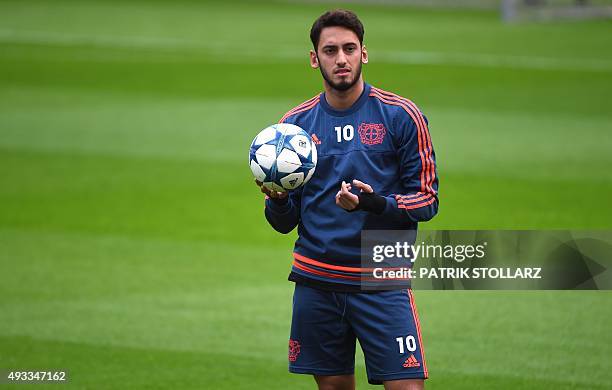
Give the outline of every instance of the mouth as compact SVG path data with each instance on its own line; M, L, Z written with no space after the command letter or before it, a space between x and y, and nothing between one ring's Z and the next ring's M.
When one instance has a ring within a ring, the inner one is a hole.
M350 70L347 68L340 68L335 71L334 74L341 77L350 75Z

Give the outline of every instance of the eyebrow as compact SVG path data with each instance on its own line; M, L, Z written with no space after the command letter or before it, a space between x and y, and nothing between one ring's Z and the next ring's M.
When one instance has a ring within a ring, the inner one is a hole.
M331 45L326 45L322 47L323 50L329 48L336 48L340 45L335 45L329 44ZM343 47L352 46L357 46L357 44L353 42L348 42L350 43L344 43L346 44L342 45Z

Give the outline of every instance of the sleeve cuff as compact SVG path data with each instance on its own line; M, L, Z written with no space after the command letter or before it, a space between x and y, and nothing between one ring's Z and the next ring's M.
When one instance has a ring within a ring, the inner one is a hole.
M359 193L359 203L356 209L361 210L367 211L378 215L382 214L385 210L386 206L386 198L375 193Z
M292 206L290 199L286 199L288 201L283 204L279 204L273 201L273 200L269 198L264 202L266 202L266 206L268 209L276 214L285 214L289 212Z
M386 202L384 212L386 214L393 213L398 209L397 202L395 196L388 196L384 198Z
M399 218L404 221L407 217L410 221L419 222L414 219L412 215L406 210L398 208L398 204L395 195L390 195L385 197L386 205L384 211L384 215L395 216L395 218Z

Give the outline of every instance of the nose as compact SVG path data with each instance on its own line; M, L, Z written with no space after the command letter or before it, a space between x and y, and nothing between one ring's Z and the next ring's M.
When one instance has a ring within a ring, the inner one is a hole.
M346 63L347 61L345 53L341 50L340 50L336 58L336 63L339 67L343 67Z

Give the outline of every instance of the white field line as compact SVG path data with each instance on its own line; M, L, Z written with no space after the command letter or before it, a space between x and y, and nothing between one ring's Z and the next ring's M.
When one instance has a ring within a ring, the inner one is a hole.
M154 50L178 53L199 52L215 56L227 56L235 59L240 56L264 58L268 60L307 59L307 49L301 50L293 46L265 45L252 45L246 46L242 43L207 42L193 41L176 38L135 36L89 35L26 30L0 30L0 44L18 43L57 46L89 46L105 48L121 48ZM386 63L428 65L451 65L502 68L512 68L546 70L591 71L612 72L612 60L602 59L580 59L488 54L480 53L459 53L389 50L379 51L374 50L370 52L372 60Z
M375 60L381 60L385 62L409 64L429 64L452 65L474 66L498 68L510 68L552 70L589 71L593 71L612 72L612 60L596 59L587 59L579 60L563 58L506 55L502 55L475 53L454 53L432 52L415 52L397 51L395 52L382 52L370 56Z

